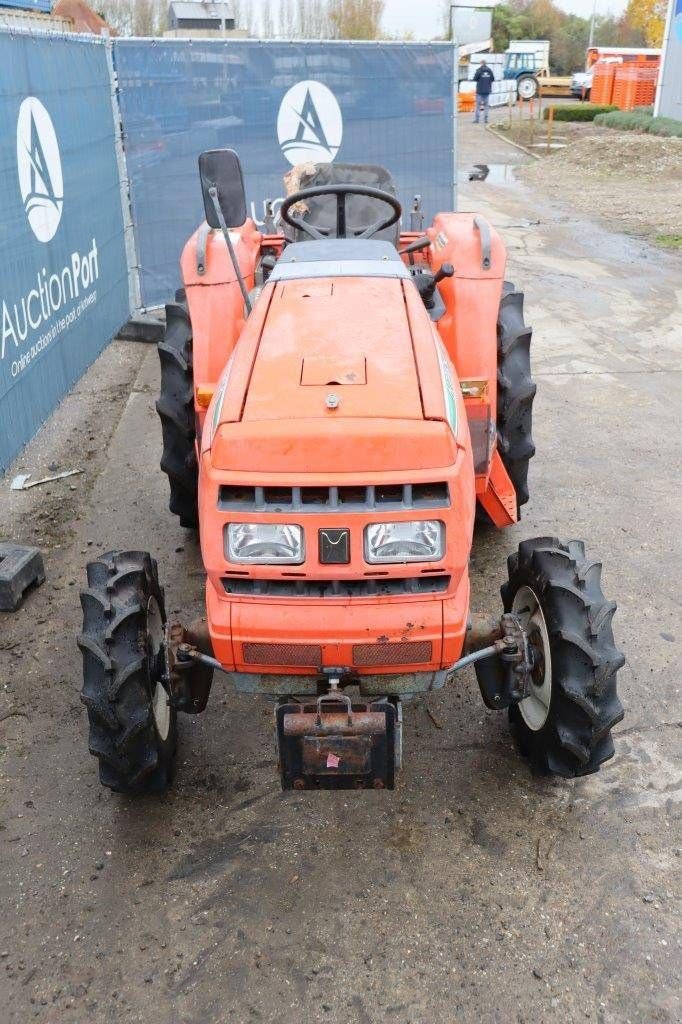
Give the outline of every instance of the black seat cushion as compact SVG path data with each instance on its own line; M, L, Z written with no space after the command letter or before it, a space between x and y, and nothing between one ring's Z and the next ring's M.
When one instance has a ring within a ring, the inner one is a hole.
M293 168L284 178L288 195L315 186L351 184L364 185L383 190L397 197L397 190L389 172L380 165L331 163L307 163ZM346 199L347 237L356 236L378 220L391 215L391 209L386 203L364 196L349 195ZM293 212L330 237L336 236L337 212L336 196L311 197L305 201L306 210L294 208ZM373 238L386 240L397 246L400 233L400 220L394 225L377 233ZM299 229L294 230L283 223L282 228L288 241L300 241L310 237Z

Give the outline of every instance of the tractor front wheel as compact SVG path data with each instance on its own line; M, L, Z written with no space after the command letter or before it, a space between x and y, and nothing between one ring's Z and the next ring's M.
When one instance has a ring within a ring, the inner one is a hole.
M569 778L591 774L615 753L610 729L623 718L623 709L617 694L617 673L626 660L615 644L611 625L616 603L606 600L601 588L601 563L587 560L583 543L575 540L564 544L554 537L525 540L508 560L509 580L501 589L505 611L515 613L526 631L534 662L529 695L510 708L510 719L523 753L539 771Z
M167 474L170 486L169 510L179 517L182 526L191 529L198 528L198 468L195 447L196 434L192 356L192 331L187 305L183 293L179 291L176 303L166 305L166 327L164 340L158 346L161 369L161 383L160 396L156 406L161 422L163 438L162 470Z
M77 640L83 656L83 682L82 699L87 708L89 723L89 750L99 759L100 783L117 792L134 793L164 790L171 781L177 735L177 711L169 705L166 687L165 632L165 606L156 563L147 552L109 552L87 566L87 588L80 594L83 613L83 631Z

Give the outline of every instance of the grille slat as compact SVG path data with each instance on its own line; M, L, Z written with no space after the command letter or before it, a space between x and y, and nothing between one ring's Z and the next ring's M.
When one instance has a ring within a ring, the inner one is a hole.
M443 593L448 590L452 578L448 575L432 575L402 578L397 578L338 580L317 581L313 580L294 580L280 579L272 580L224 577L222 583L226 593L231 596L242 596L304 598L340 598L396 596Z
M420 510L444 508L449 506L449 488L447 482L437 481L432 483L315 487L287 487L276 485L265 487L253 487L241 485L222 485L219 490L218 507L220 511L232 511L286 513L350 512Z

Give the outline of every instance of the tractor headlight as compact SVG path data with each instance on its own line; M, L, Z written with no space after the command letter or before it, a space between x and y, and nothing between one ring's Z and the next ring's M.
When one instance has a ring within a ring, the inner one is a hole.
M304 560L305 551L303 530L300 526L287 524L229 523L226 532L226 555L229 561L237 563L280 564L301 564Z
M387 522L368 525L364 532L364 548L365 558L368 563L395 563L439 560L444 557L445 545L445 527L441 521L431 520L418 520L420 521Z

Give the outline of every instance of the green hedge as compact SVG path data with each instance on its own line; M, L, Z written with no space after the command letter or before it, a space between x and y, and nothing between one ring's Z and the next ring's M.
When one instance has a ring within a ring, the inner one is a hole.
M605 113L616 110L616 107L609 105L599 105L587 103L574 104L558 105L554 107L554 121L569 121L573 122L592 121L596 115ZM549 116L549 108L545 107L543 116L546 121Z
M651 112L651 108L640 108L629 112L623 111L617 111L601 114L595 118L595 123L609 128L631 131L638 131L658 136L682 138L682 122L674 119L662 117L654 117Z

